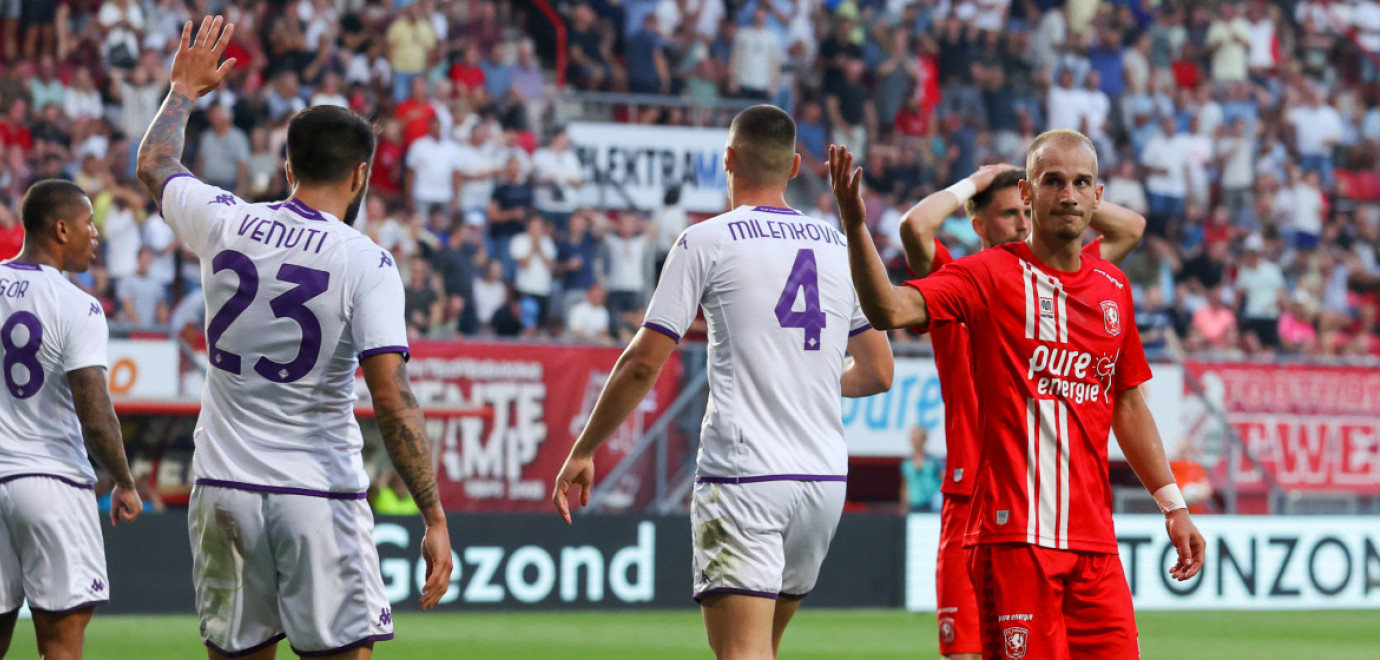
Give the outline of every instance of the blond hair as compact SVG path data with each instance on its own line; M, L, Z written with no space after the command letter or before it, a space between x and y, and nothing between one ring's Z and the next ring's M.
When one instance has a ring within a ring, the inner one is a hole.
M1037 157L1041 150L1050 143L1063 143L1077 141L1087 147L1093 158L1093 175L1096 180L1098 173L1098 160L1096 147L1090 138L1078 131L1067 129L1056 129L1043 132L1034 139L1029 148L1026 159L1026 172L1028 177L1034 177Z

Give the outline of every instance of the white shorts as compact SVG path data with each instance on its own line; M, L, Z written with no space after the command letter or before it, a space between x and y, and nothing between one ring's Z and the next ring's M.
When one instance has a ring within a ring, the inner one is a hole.
M96 499L92 487L58 477L28 475L0 482L0 614L16 611L27 597L30 609L55 613L60 613L109 602L109 589L102 533L99 523Z
M253 491L196 484L189 503L189 532L193 556L196 603L204 644L227 656L245 655L288 638L294 652L303 656L329 655L393 637L391 607L384 591L373 533L373 517L366 500Z
M847 486L841 481L792 481L782 480L747 483L695 483L691 506L694 597L697 601L707 594L726 593L773 598L804 598L813 588L841 515Z

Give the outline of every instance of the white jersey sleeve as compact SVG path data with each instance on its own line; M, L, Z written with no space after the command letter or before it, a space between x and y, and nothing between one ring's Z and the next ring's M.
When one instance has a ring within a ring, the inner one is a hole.
M850 324L850 331L849 336L851 337L872 328L861 307L859 302L855 300L854 307L851 317Z
M62 368L64 372L71 372L79 369L96 366L104 368L108 368L108 323L101 307L96 301L88 296L72 296L71 302L65 305L64 314L66 324L64 342L62 349Z
M409 356L405 316L404 288L398 271L391 255L381 248L373 247L364 250L365 256L360 261L369 265L364 269L353 298L350 329L356 353L360 359L389 351L402 353L405 359Z
M189 174L180 173L170 176L164 183L160 203L165 221L183 241L199 255L203 253L211 236L215 235L218 225L226 216L225 209L245 204L245 202L226 190L205 183Z
M643 326L667 335L678 342L695 319L714 265L717 259L721 234L706 226L695 226L683 232L668 255L661 277L647 310Z

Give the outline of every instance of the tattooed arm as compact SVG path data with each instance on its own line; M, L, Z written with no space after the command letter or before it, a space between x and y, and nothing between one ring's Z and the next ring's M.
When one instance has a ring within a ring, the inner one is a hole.
M448 588L452 564L450 545L444 514L438 497L430 446L419 405L410 388L405 361L400 353L388 352L365 357L361 362L366 382L371 394L386 449L395 469L405 483L422 514L427 529L423 540L422 553L428 568L421 604L424 610L433 607Z
M237 60L231 58L220 64L219 59L230 42L235 27L219 16L206 16L193 42L191 21L185 22L178 50L174 58L170 74L171 90L146 134L139 148L137 165L138 177L156 202L161 202L163 184L170 175L189 172L181 162L187 120L197 98L215 89Z
M115 485L111 500L111 515L113 524L132 521L142 508L124 450L121 429L108 392L105 367L93 366L69 371L67 376L74 404L88 451L113 477Z

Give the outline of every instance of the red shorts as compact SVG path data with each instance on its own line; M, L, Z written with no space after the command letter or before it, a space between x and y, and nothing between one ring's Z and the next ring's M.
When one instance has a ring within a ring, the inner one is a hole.
M968 562L963 544L970 506L970 497L945 495L943 499L936 579L937 590L939 646L940 654L981 653L981 647L977 601L969 575Z
M1050 549L1024 544L986 544L968 548L970 573L979 597L980 623L985 660L1137 660L1140 655L1131 597L1119 556Z

